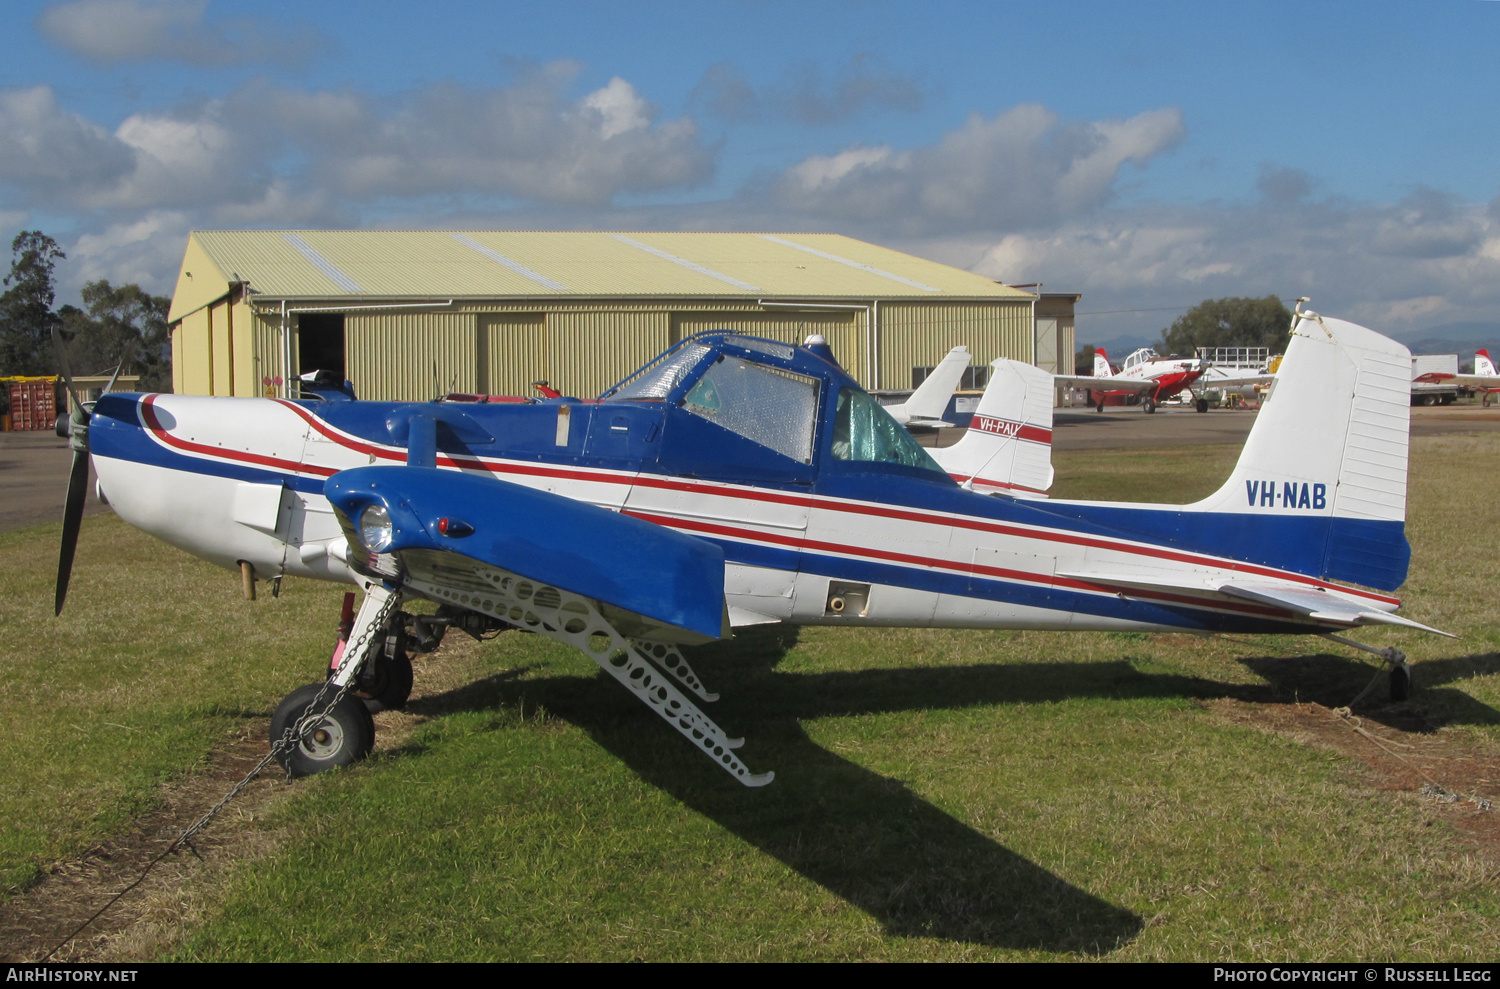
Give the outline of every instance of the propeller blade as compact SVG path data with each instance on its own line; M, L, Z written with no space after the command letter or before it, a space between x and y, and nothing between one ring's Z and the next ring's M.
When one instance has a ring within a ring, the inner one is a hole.
M89 455L85 450L75 450L69 480L64 516L64 526L61 543L55 594L55 615L60 615L66 598L85 503L89 468Z
M83 403L78 393L71 375L61 337L57 327L53 326L51 330L51 338L55 355L59 363L60 370L65 382L66 387L73 400L74 408L81 408Z
M122 354L122 360L117 366L101 395L111 393L124 368L134 356L136 345L134 341L128 341Z

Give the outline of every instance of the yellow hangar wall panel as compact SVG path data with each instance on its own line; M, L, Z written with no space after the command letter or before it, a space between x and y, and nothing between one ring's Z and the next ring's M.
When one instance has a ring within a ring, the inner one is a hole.
M181 393L193 395L212 395L212 363L210 309L204 307L184 318L174 332L174 388Z
M476 392L478 363L477 316L467 313L375 314L349 313L345 318L346 374L360 398L390 401L423 401L451 391Z
M587 398L595 396L656 356L670 345L670 314L664 311L583 311L579 312L549 312L546 317L549 369L552 386L567 395Z
M254 389L245 394L273 397L284 394L280 384L284 379L282 364L281 335L279 318L258 313L253 316L252 330L254 362L252 370Z
M172 366L172 385L174 393L185 394L184 378L185 360L183 354L182 342L184 335L183 328L180 323L169 330Z
M672 338L674 342L702 332L721 330L772 339L791 344L800 344L811 334L822 334L828 341L841 365L858 379L857 369L863 367L861 342L865 318L865 309L825 311L762 311L676 312L672 314Z
M482 394L525 396L536 396L531 383L538 380L552 381L549 364L545 313L539 312L514 312L510 313L488 313L478 316L479 372L476 390Z
M224 396L233 395L233 369L235 358L232 330L232 309L227 297L208 306L211 338L212 379L210 394Z
M261 394L259 363L256 345L256 321L249 307L245 305L239 291L231 293L228 311L231 328L231 345L235 356L232 371L232 394L243 397L254 397Z
M880 305L877 335L878 369L877 381L865 386L883 389L910 389L912 367L935 365L954 345L967 345L972 356L971 366L980 367L1001 356L1030 363L1033 357L1032 309L1030 303L946 302L925 304L899 302Z
M168 317L168 323L174 323L191 313L227 295L231 289L225 274L220 270L198 239L198 234L190 236L173 295Z

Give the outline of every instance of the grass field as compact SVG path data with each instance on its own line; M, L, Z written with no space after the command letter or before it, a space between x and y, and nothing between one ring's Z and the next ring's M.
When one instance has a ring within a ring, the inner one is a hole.
M419 662L417 696L406 715L380 716L386 744L358 768L280 787L240 829L240 853L205 862L163 910L179 920L149 938L123 936L99 944L99 955L205 960L1110 959L1114 960L1391 959L1492 960L1500 955L1500 855L1457 815L1489 815L1381 784L1361 762L1298 733L1257 728L1254 716L1311 700L1336 707L1360 692L1374 668L1321 640L1287 637L1211 639L1174 635L807 629L755 632L695 652L696 668L722 696L713 717L748 740L742 754L752 767L777 771L771 787L748 792L708 763L582 656L535 636L510 635ZM0 621L7 631L0 731L0 883L9 898L45 895L47 869L126 829L246 727L261 725L283 693L317 676L342 589L290 581L278 600L242 601L236 580L103 516L87 521L66 620L49 613L57 526L0 535ZM1485 570L1500 530L1500 438L1457 435L1414 442L1408 533L1415 552L1402 613L1462 635L1453 641L1390 628L1359 636L1410 653L1420 691L1409 704L1385 705L1381 690L1356 713L1500 765L1500 632L1492 618L1495 582ZM1212 490L1230 469L1233 448L1058 455L1057 496L1186 501Z

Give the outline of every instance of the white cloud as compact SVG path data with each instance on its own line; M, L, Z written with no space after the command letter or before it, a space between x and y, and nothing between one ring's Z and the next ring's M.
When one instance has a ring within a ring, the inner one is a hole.
M66 266L64 288L81 287L84 283L105 278L116 284L135 283L161 291L171 291L171 278L181 261L183 249L192 226L189 215L174 211L156 211L131 222L108 226L99 232L82 234L67 251L71 263Z
M646 128L655 113L648 103L640 97L632 85L620 77L613 77L607 86L588 95L582 102L583 106L598 113L601 117L600 134L606 140L621 134Z
M50 41L89 60L105 64L145 60L170 60L205 66L240 64L250 62L299 62L332 43L306 24L266 23L246 18L206 21L207 0L76 0L51 7L38 18L37 29Z
M60 108L50 87L41 86L28 89L0 90L0 170L0 183L35 191L44 200L67 196L70 190L109 182L127 172L132 165L132 155L101 126Z
M226 98L164 111L142 111L123 120L113 132L59 107L50 88L0 91L0 130L10 137L0 144L0 179L24 197L79 209L132 210L244 207L265 201L275 187L284 201L312 198L355 205L389 197L486 196L533 202L602 206L621 194L693 187L713 174L714 150L702 142L691 119L656 122L657 111L620 77L576 102L563 95L577 68L563 62L527 74L512 86L484 89L435 84L384 104L348 91L298 91L253 81Z
M1095 340L1126 332L1150 336L1169 324L1175 313L1129 313L1122 310L1192 305L1205 298L1275 294L1287 301L1308 294L1316 310L1362 322L1382 332L1408 336L1444 322L1492 321L1500 302L1500 225L1482 204L1463 204L1422 190L1398 204L1355 203L1333 199L1312 202L1296 197L1232 207L1213 204L1097 211L1042 230L998 234L972 269L1010 283L1042 280L1049 290L1082 292L1080 311L1111 311L1094 319L1079 319L1079 340ZM908 245L917 253L941 251L941 242Z
M1121 168L1129 161L1141 166L1179 141L1184 133L1179 111L1171 108L1149 111L1126 120L1066 124L1045 107L1023 104L989 119L976 113L933 146L898 152L888 148L853 147L833 156L815 156L793 166L769 184L769 197L778 206L835 219L874 223L909 234L1034 225L1085 212L1107 201Z

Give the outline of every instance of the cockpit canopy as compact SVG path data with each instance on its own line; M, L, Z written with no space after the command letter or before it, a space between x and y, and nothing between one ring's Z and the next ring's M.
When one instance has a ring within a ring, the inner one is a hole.
M691 462L690 473L725 476L739 469L759 478L779 460L791 480L809 476L817 464L845 470L882 464L948 478L917 441L841 369L806 350L777 342L732 334L707 334L687 339L600 396L603 403L666 403L662 467L672 468L672 461ZM708 467L712 460L724 461L721 471Z

